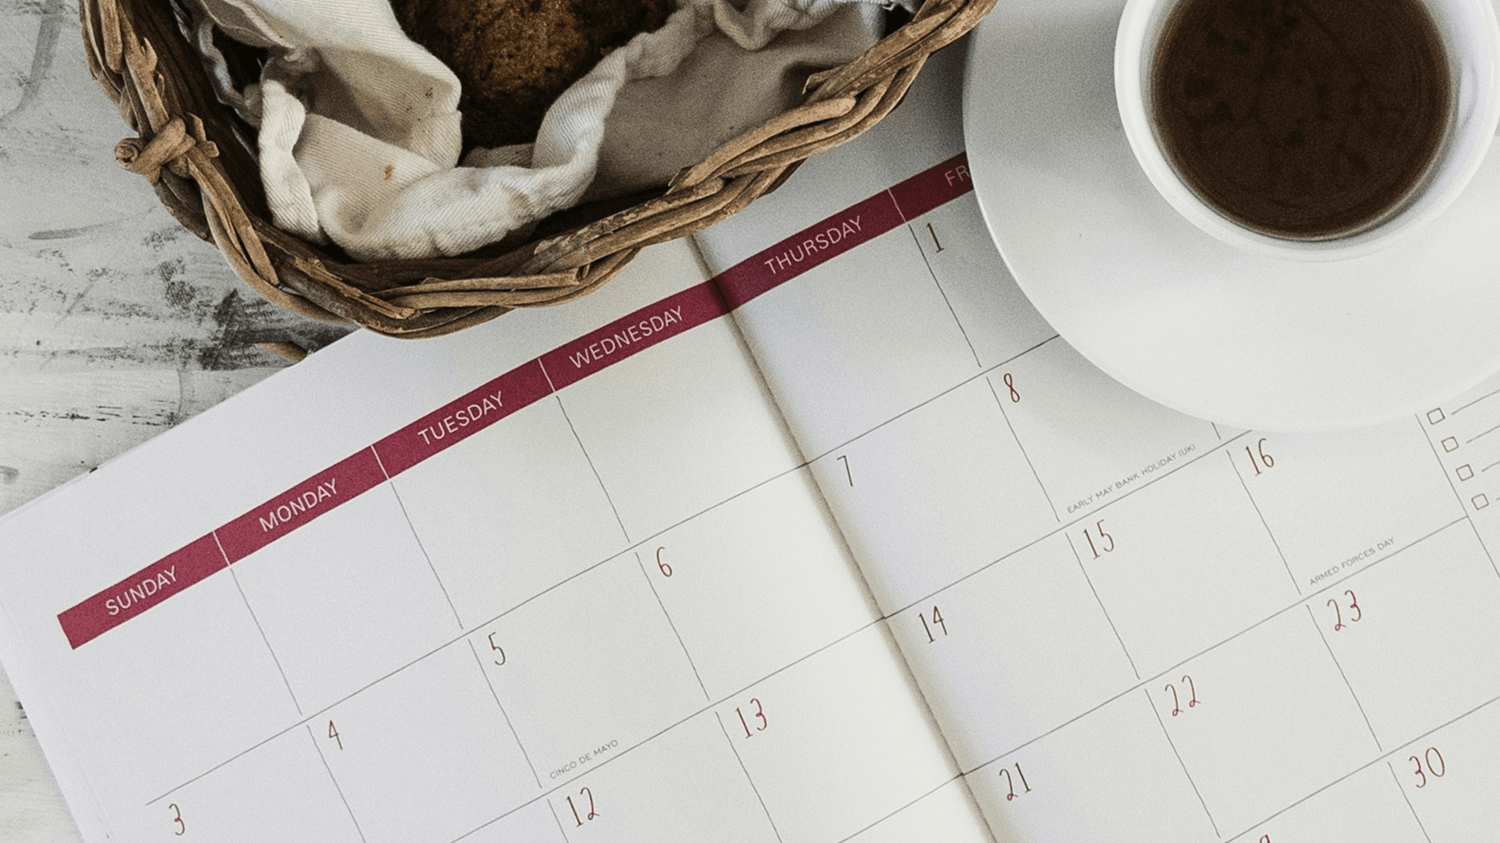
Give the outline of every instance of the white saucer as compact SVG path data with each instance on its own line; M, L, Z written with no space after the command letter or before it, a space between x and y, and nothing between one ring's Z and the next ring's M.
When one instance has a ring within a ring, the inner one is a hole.
M1170 407L1234 426L1263 429L1323 429L1371 424L1428 410L1500 369L1500 142L1466 190L1439 220L1377 254L1335 263L1292 262L1241 252L1209 236L1178 215L1152 187L1131 153L1116 110L1112 73L1114 38L1124 0L1005 0L979 26L970 41L964 98L965 141L978 197L992 235L1023 290L1046 319L1090 361L1129 387Z

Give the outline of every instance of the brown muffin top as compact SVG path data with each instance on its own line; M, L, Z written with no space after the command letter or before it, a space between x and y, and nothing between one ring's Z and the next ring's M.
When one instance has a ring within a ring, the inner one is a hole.
M465 147L491 147L533 142L546 110L568 86L589 72L603 56L639 33L660 28L673 8L672 0L392 0L397 19L409 36L451 67L462 83L461 104Z

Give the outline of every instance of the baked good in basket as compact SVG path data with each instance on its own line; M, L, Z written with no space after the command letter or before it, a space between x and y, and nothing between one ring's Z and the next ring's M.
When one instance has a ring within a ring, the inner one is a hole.
M611 50L623 45L638 33L660 29L674 5L668 0L391 0L398 21L409 36L452 68L462 84L463 133L466 146L493 147L529 143L534 139L547 108L570 86Z
M450 332L497 316L513 308L562 302L584 294L613 277L641 247L706 228L781 184L805 158L860 135L898 104L930 54L970 30L995 0L928 0L909 23L884 38L849 64L813 75L802 103L733 139L662 187L617 200L577 207L541 221L528 237L442 258L356 261L339 248L290 234L272 225L251 126L216 96L215 85L172 7L157 0L81 0L81 16L91 70L139 137L126 139L117 152L122 164L152 180L165 206L192 231L213 240L246 283L267 299L312 318L353 323L393 336L418 337Z

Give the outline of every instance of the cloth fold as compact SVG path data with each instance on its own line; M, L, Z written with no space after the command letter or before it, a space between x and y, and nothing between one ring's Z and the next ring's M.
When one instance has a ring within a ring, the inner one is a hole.
M740 7L728 0L683 0L661 29L641 34L607 55L549 108L533 145L473 150L461 164L460 82L445 65L403 34L387 0L202 0L202 13L192 22L222 97L257 127L261 174L275 225L314 242L332 241L359 260L452 256L498 241L585 197L603 160L607 173L590 197L658 185L720 143L795 103L801 71L845 63L875 42L878 4L870 0L748 0ZM212 37L215 27L236 41L269 50L260 82L236 91Z

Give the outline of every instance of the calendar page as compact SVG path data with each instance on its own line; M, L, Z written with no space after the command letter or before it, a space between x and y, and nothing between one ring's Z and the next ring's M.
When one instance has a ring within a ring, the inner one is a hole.
M1491 547L1500 541L1500 406L1500 379L1431 410L1375 429L1313 436L1227 429L1165 409L1120 386L1080 357L1027 304L990 239L969 186L959 127L960 60L943 54L931 62L904 108L859 141L803 167L796 197L772 196L698 237L750 346L996 840L1003 842L1467 843L1492 837L1500 824L1500 576Z
M401 843L803 841L894 843L923 835L978 843L988 836L936 726L724 304L688 242L647 249L621 278L578 306L515 314L449 338L411 343L357 334L5 519L0 528L0 652L87 840Z

